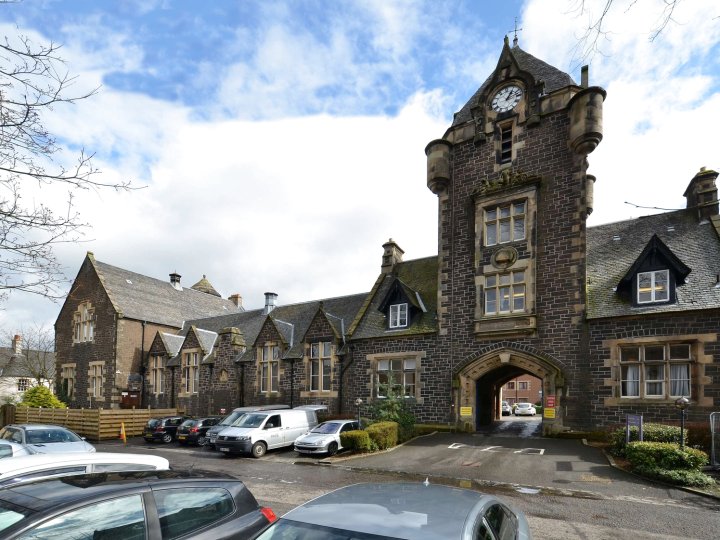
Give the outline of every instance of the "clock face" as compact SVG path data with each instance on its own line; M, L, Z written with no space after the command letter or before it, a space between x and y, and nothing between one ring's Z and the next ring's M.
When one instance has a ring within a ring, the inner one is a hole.
M492 99L491 107L498 112L506 112L512 110L517 105L521 98L523 93L521 88L515 85L509 85L499 90Z

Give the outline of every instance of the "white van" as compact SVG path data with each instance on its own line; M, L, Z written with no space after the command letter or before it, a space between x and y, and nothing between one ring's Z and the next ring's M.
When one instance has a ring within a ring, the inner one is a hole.
M216 425L211 427L206 434L206 445L213 449L215 449L216 440L220 432L224 429L230 426L238 420L241 416L250 412L270 410L289 409L289 405L275 404L277 405L265 405L247 406L235 408L230 414L226 416Z
M156 470L167 470L170 466L168 460L160 456L143 454L94 452L90 453L70 452L69 453L39 454L15 457L0 460L0 488L14 484L38 479L89 473L127 471Z
M315 410L303 409L290 409L288 410L258 411L244 414L233 424L220 432L215 444L217 449L227 454L240 453L250 453L257 458L263 456L267 450L284 447L292 446L296 438L305 433L318 424Z

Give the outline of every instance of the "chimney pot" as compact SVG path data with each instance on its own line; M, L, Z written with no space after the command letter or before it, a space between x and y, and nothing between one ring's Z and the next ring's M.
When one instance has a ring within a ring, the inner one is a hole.
M239 308L242 307L242 297L241 295L236 293L236 294L231 295L229 298L230 301L234 303L235 306Z
M169 274L170 280L171 285L176 289L178 290L182 290L182 288L180 284L181 276L181 275L176 272L174 272Z
M21 336L17 334L13 337L12 343L12 347L14 354L19 355L22 353L22 343Z
M391 237L383 246L384 251L382 259L381 269L381 273L386 274L392 272L396 264L401 263L403 259L404 252Z

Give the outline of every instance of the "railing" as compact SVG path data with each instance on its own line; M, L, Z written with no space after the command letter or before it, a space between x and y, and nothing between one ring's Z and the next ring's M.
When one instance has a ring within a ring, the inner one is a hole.
M119 438L121 426L124 422L125 436L129 437L142 435L144 427L150 418L177 415L177 409L63 409L43 408L16 407L13 423L37 423L61 425L93 441L113 439Z

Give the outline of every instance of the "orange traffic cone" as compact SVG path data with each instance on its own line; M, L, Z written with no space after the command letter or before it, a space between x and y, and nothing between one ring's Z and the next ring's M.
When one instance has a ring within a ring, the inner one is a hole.
M127 441L126 434L124 424L124 422L121 422L120 432L119 437L123 442L125 445Z

